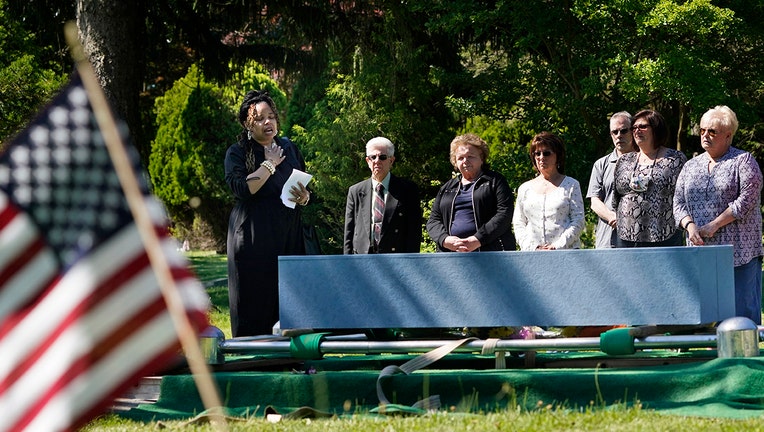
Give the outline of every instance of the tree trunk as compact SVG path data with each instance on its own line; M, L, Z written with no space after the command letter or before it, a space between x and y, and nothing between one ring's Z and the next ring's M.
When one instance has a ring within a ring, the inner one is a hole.
M128 124L134 142L144 162L148 160L148 145L144 143L140 119L139 98L142 82L143 63L139 48L143 28L141 16L142 2L115 0L77 0L76 5L77 27L86 54L94 68L101 85L117 116Z
M689 125L689 117L688 112L689 110L687 105L680 102L678 112L678 118L677 137L676 135L677 143L677 150L682 151L687 147L687 134L686 132Z

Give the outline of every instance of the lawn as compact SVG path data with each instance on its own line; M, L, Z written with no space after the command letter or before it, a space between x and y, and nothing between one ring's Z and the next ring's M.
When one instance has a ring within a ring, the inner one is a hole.
M232 337L230 328L228 296L227 287L227 257L213 252L189 252L187 256L194 271L199 279L205 286L212 303L212 308L210 312L210 319L211 325L217 327L223 331L227 339Z
M642 407L636 403L628 405L592 406L576 409L565 406L538 405L534 410L521 409L518 405L510 406L504 411L473 413L442 412L420 417L379 417L361 413L347 418L285 420L273 424L262 417L244 419L231 419L226 426L231 431L291 431L295 432L326 431L472 431L499 430L552 431L724 431L764 431L764 419L740 419L688 417L662 414ZM212 253L192 252L188 256L197 275L205 285L213 303L211 323L225 332L226 338L230 338L226 278L226 257ZM145 423L129 421L115 415L107 415L93 421L84 427L82 431L147 431L167 428L188 431L214 431L218 429L208 424L179 421Z

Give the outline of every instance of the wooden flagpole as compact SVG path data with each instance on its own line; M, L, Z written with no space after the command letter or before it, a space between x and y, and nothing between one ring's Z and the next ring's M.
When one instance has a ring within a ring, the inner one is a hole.
M81 77L93 109L95 117L102 134L149 258L152 267L159 281L160 288L177 332L203 403L210 417L212 424L221 430L228 430L223 412L219 394L201 350L197 336L186 314L184 305L167 261L162 251L160 240L155 231L138 182L121 138L116 124L92 66L86 56L79 40L77 25L73 22L68 22L65 26L65 35L78 71Z

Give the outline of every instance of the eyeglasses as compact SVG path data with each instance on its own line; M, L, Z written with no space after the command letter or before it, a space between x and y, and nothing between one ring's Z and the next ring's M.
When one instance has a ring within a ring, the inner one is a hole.
M710 129L700 128L700 134L701 136L706 134L706 132L708 133L711 138L712 138L716 136L717 132L715 129Z
M620 129L612 130L610 131L613 136L617 136L620 134L626 134L631 130L628 128L622 128Z
M380 161L384 161L388 159L388 155L384 154L380 154L378 155L367 155L366 157L372 161L376 161L378 157Z
M634 125L632 126L632 130L638 130L642 131L647 129L651 126L648 124L640 124L638 125Z
M551 156L550 155L554 152L547 150L543 151L536 151L533 153L535 157L539 157L543 155L545 157Z

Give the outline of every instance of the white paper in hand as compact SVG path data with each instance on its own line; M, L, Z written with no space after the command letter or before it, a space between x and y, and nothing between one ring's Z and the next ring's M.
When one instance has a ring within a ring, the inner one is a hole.
M295 202L290 200L293 196L290 191L292 186L299 188L298 182L302 183L306 188L311 179L312 179L312 175L296 169L293 169L293 171L289 178L282 188L281 199L284 205L290 208L295 208L296 204Z

